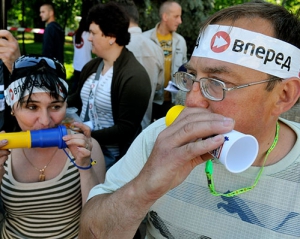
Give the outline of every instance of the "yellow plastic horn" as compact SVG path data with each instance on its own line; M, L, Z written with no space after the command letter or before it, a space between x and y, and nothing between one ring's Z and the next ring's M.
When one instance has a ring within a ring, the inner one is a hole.
M167 126L171 125L176 118L178 117L181 112L185 107L181 105L176 105L171 108L170 109L167 113L166 115L165 122Z
M30 131L23 131L25 132L7 133L1 133L0 136L0 140L6 139L7 141L8 139L8 144L0 148L3 149L22 148L30 148L31 146L31 138Z

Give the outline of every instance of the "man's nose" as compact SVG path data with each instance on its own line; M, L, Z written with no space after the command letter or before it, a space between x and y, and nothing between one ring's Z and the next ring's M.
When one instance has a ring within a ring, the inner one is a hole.
M198 82L194 82L192 87L191 91L187 93L186 98L185 105L189 107L195 107L208 108L209 106L209 100L204 97L201 90L200 83Z

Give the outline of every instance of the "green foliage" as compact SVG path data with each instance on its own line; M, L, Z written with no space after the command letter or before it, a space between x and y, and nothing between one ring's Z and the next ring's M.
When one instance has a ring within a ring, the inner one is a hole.
M188 55L191 55L198 33L200 24L210 15L215 12L226 7L250 1L251 0L176 0L182 7L182 23L179 27L177 32L183 36L186 39L188 48ZM92 5L100 2L105 3L111 0L52 0L56 5L56 17L58 22L65 28L67 32L76 30L78 26L78 22L75 19L76 16L84 15ZM39 7L42 1L40 0L11 0L11 4L12 8L8 11L8 25L13 26L36 27L38 20L40 20L39 13ZM140 17L140 25L143 31L153 28L159 21L159 7L164 0L133 0L139 9ZM266 1L281 5L295 13L300 11L300 0L268 0Z
M264 1L279 5L284 7L290 11L295 14L300 11L300 1L298 0L266 0ZM249 2L252 0L215 0L215 6L212 12L210 13L213 13L229 6L240 4L247 2Z
M189 1L182 1L181 5L182 7L182 23L179 27L178 29L178 33L182 35L186 39L188 48L188 54L190 55L192 52L195 45L195 43L199 33L200 24L209 16L209 12L213 9L213 0L201 1L203 0L193 0Z
M214 3L214 7L212 11L211 10L211 14L213 14L215 12L225 8L229 6L240 4L245 2L249 2L249 0L215 0Z
M66 69L67 79L68 80L70 80L73 74L73 52L74 50L73 45L68 37L66 37L66 41L64 47L64 65ZM40 54L42 51L42 43L39 42L37 43L33 41L33 34L29 34L29 32L26 37L27 40L24 41L24 45L23 43L20 39L19 42L21 48L24 46L26 54Z
M12 8L8 9L7 18L8 26L18 26L16 27L22 26L30 28L36 27L42 25L37 23L41 21L39 15L39 10L42 3L47 1L33 0L12 0ZM75 19L76 16L80 16L82 11L82 5L86 3L88 4L92 1L92 4L94 4L96 0L56 0L51 1L54 3L56 12L56 21L64 28L71 29L75 30L78 26L78 22ZM23 13L25 14L22 14L22 9L24 10ZM24 20L22 23L22 19Z
M298 0L268 0L268 2L269 2L280 5L291 11L292 13L296 14L297 12L300 13L300 1Z

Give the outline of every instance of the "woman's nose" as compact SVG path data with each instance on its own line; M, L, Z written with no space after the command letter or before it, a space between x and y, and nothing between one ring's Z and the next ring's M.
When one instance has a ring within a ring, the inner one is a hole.
M39 112L39 123L43 125L44 126L49 126L51 121L51 118L49 112L46 110L41 111L43 112Z

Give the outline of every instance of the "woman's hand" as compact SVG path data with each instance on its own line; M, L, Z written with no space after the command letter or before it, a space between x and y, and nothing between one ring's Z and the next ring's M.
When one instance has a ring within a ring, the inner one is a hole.
M71 125L83 133L79 133L69 134L63 137L63 141L64 140L76 161L75 162L79 169L89 169L87 170L79 170L80 175L80 179L82 198L82 205L84 205L87 199L89 193L92 188L96 185L104 181L105 173L105 166L104 157L101 150L100 146L95 139L91 139L91 130L86 124L76 122ZM91 158L93 158L95 163L91 168ZM91 152L93 148L93 153Z
M78 128L81 132L82 133L75 132L77 133L72 133L64 136L63 139L67 145L72 154L76 161L76 165L83 167L87 167L90 165L91 161L90 162L92 147L93 147L91 135L91 131L89 127L82 123L77 122L73 122L75 123L72 123L72 127Z
M0 141L0 181L1 180L5 172L4 166L3 166L5 162L8 158L8 156L10 153L11 152L7 149L1 149L1 147L2 147L8 144L8 141L5 139L4 139ZM5 133L3 130L1 133Z

